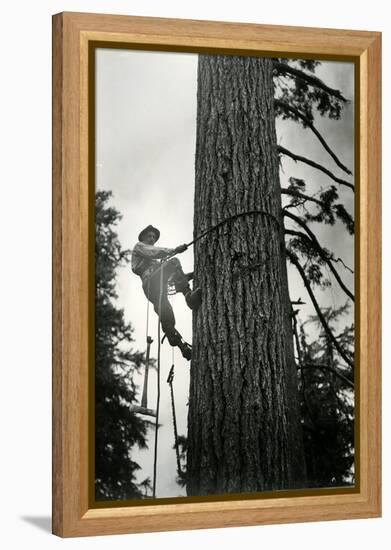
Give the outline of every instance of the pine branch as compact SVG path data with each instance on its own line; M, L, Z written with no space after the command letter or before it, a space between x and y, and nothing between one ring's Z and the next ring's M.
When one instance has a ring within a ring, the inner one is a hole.
M323 256L321 252L322 248L317 246L319 243L312 242L310 238L306 234L299 231L295 231L292 229L285 229L284 233L287 235L292 235L293 237L297 237L306 241L310 241L311 246L315 246L323 260L325 261L334 274L337 273L333 270L333 266L328 258ZM354 301L354 298L349 291L344 285L340 279L339 281L336 275L336 278L340 286L350 298Z
M345 268L353 274L354 274L354 272L350 267L345 264L341 258L328 257L327 259L332 262L338 263L338 262L342 263ZM308 236L301 232L287 229L286 228L285 233L288 234L299 237L304 237L308 240Z
M295 162L299 161L309 165L321 171L327 175L332 179L338 183L347 187L348 187L354 191L354 186L350 183L345 180L341 179L337 177L329 170L323 166L305 157L296 154L292 152L281 146L277 146L278 152L286 155L293 159Z
M315 235L309 228L306 223L297 216L284 210L283 215L291 219L305 230L308 235L310 239L319 251L323 260L327 262L330 268L341 287L350 298L354 302L354 296L349 289L345 286L340 277L338 273L333 266L330 261L330 257L326 253L320 244Z
M351 359L347 355L342 348L328 325L326 320L317 301L304 271L304 270L294 254L286 248L286 253L291 262L297 269L303 281L305 287L309 295L317 314L320 321L326 333L329 337L335 348L347 364L353 369L354 365Z
M321 207L322 209L325 207L325 203L322 201L316 198L309 195L307 195L298 191L294 189L285 188L281 188L281 193L295 197L304 199L306 201L310 201L315 203Z
M309 118L299 110L285 102L279 99L275 99L274 104L284 110L292 113L302 120L305 124L317 137L320 142L339 167L348 174L351 175L352 173L338 158L337 156L331 149L323 137L320 133L315 127Z
M332 186L328 191L321 193L321 199L317 199L314 195L307 195L298 190L297 188L291 184L288 188L281 188L281 193L291 196L297 199L301 199L300 202L294 201L284 207L284 209L293 208L300 206L304 207L306 209L307 213L306 217L307 221L324 221L324 217L327 217L326 223L334 224L334 216L339 219L347 228L350 234L353 234L354 230L354 222L345 209L343 213L341 210L342 204L333 204L333 201L339 196L337 195L330 200L330 192L336 187ZM320 207L320 212L314 215L310 214L304 206L307 201L313 202ZM353 271L340 259L330 258L331 260L336 262L340 261L346 269L353 273ZM290 181L294 179L296 178L290 178Z
M321 80L317 76L311 75L282 62L274 61L272 66L277 70L277 74L284 75L288 74L300 79L315 87L320 89L332 96L345 103L347 103L347 99L343 97L340 91L333 89L328 86Z
M300 366L300 368L306 368L308 369L313 368L317 368L321 370L324 370L332 372L334 374L348 385L353 388L354 388L354 383L342 374L337 370L327 365L320 365L315 363L313 364L305 364Z
M301 238L308 238L318 251L322 259L326 262L343 291L347 294L350 299L354 302L354 296L351 292L345 285L341 279L337 271L331 262L329 257L324 250L318 241L315 235L301 219L287 211L283 211L284 216L291 218L293 220L305 230L308 236L302 233L286 229L285 232L289 234L292 234Z

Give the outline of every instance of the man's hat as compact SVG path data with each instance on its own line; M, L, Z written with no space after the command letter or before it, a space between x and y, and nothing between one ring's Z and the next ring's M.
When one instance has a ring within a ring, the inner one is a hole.
M151 225L149 225L143 229L140 233L137 240L142 241L144 236L146 233L151 231L155 233L156 237L156 241L159 239L160 235L160 231L156 228Z

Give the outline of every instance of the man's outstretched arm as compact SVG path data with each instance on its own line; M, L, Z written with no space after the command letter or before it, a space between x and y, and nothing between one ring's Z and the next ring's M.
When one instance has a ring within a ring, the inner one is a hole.
M138 256L151 259L159 259L164 258L169 255L174 253L174 249L170 248L158 247L144 243L140 242L136 244L133 250L133 254L134 253Z

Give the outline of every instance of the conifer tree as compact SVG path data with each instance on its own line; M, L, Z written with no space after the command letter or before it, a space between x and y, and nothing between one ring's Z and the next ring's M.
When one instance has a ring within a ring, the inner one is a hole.
M299 366L299 387L301 402L301 415L303 420L304 440L309 487L328 487L350 485L354 483L354 389L353 372L336 351L317 316L311 316L301 325L297 334L297 362ZM354 326L349 324L335 336L347 355L352 355L354 347ZM349 305L347 301L346 304L333 310L330 306L321 310L329 326L335 328L341 317L349 311ZM319 335L310 342L307 327L314 324L318 325Z
M144 354L132 350L132 326L124 319L124 311L116 306L116 279L118 267L125 265L129 260L129 251L122 249L115 228L121 216L115 208L109 205L112 192L98 191L96 195L95 221L96 235L95 260L96 293L95 302L95 491L97 500L111 500L139 498L147 495L149 484L147 479L137 485L136 473L141 467L132 460L132 449L136 444L141 448L146 448L146 423L130 409L136 398L136 389L133 379L133 374L145 361Z

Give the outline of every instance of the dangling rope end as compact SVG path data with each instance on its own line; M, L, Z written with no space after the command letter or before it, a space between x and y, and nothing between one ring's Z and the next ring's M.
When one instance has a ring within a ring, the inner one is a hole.
M172 384L174 377L174 364L172 364L172 365L169 372L168 376L167 381L168 384Z

